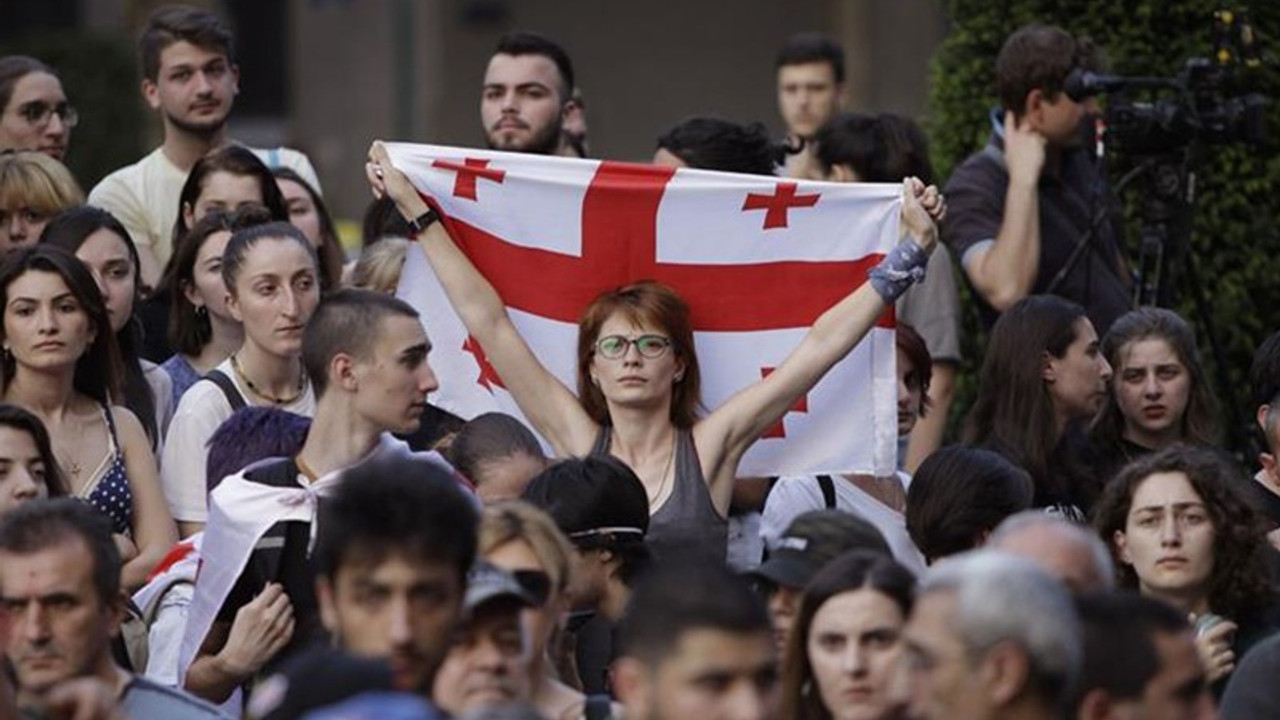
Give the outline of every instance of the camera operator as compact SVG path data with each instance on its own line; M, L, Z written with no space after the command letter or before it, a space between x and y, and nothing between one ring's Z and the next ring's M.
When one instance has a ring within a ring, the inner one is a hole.
M987 146L954 170L946 189L950 213L941 236L958 258L979 299L984 324L988 329L998 315L1028 294L1055 293L1083 305L1100 336L1130 306L1129 273L1119 247L1118 214L1107 188L1105 177L1082 131L1087 117L1097 112L1092 98L1076 103L1062 89L1072 69L1092 70L1097 61L1093 46L1054 26L1028 25L1014 32L1006 41L996 61L997 84L1004 112L992 111L993 134Z

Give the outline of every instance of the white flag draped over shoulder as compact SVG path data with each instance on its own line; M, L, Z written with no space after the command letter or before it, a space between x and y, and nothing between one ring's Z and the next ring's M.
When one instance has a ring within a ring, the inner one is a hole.
M517 328L546 367L571 389L576 387L577 318L598 294L638 280L656 280L672 286L690 304L703 383L703 405L712 410L780 364L819 314L862 284L868 272L897 241L900 187L895 185L818 183L769 177L423 145L387 144L391 161L445 214L451 235L499 292ZM875 329L744 456L740 476L856 471L889 474L895 467L897 436L895 357L892 314L888 311ZM430 360L441 382L431 401L465 418L494 409L524 418L455 313L422 253L410 251L398 293L420 311L434 348Z

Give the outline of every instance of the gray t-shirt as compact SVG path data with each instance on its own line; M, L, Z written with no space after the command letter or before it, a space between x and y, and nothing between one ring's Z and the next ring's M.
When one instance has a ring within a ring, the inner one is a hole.
M133 720L231 720L216 707L180 690L163 686L138 676L134 676L122 695L120 708L124 716Z

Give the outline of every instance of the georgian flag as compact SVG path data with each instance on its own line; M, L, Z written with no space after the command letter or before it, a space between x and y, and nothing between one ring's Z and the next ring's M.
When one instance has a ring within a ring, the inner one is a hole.
M817 316L862 284L868 272L898 240L900 189L897 185L819 183L770 177L436 146L388 143L390 159L445 214L447 230L500 294L514 323L542 363L570 389L576 389L577 318L598 294L638 280L655 280L671 286L690 304L702 379L702 402L708 412L776 368L799 342ZM893 317L890 310L846 359L838 364L747 452L738 471L741 476L850 472L892 473L895 468L897 419ZM524 419L476 341L468 336L421 251L409 252L397 294L418 309L433 345L430 361L441 382L432 402L465 418L495 409Z

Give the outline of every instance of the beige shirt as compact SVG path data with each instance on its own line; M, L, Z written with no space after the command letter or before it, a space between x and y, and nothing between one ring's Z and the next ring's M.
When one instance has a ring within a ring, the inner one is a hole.
M171 254L173 229L179 215L179 199L188 174L170 161L160 147L137 162L114 171L95 186L89 194L88 203L111 212L127 229L137 246L150 248L159 263L164 264ZM306 155L288 148L260 149L250 148L269 168L289 167L320 192L320 185L314 169Z

